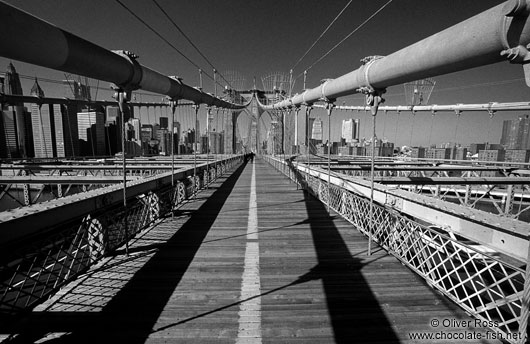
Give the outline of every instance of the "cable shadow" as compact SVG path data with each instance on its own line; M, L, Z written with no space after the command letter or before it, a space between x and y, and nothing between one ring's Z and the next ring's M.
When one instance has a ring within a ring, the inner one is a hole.
M361 271L364 265L362 259L352 256L340 233L326 209L325 205L304 190L304 197L311 231L318 262L317 266L313 268L313 273L317 275L322 281L326 298L327 306L336 343L368 342L376 339L383 342L400 342L393 330L380 305L372 292Z
M16 330L21 334L12 338L8 343L24 343L33 342L44 337L47 333L68 333L59 338L55 338L45 341L49 343L84 343L105 342L144 343L147 339L165 306L187 270L243 171L246 165L244 164L231 174L217 190L194 212L192 217L165 243L161 245L154 244L148 249L157 249L156 253L143 265L103 308L100 312L30 312Z

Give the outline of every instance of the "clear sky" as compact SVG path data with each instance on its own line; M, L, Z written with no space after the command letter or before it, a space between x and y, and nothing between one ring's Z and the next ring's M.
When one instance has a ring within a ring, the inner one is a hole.
M257 87L261 87L260 77L272 71L288 72L324 29L346 4L348 0L269 0L265 1L233 0L218 1L210 0L157 0L160 4L210 60L220 72L234 69L246 77L246 87L252 87L253 77L257 78ZM307 88L317 87L321 79L337 77L359 67L361 58L370 55L386 55L503 2L498 0L394 0L381 13L308 72ZM141 63L167 75L179 75L191 86L198 86L198 70L180 56L113 0L8 0L7 2L74 34L107 48L129 50L139 55ZM438 113L433 120L430 114L418 114L413 118L409 113L378 115L378 135L402 145L413 145L455 141L467 144L471 142L499 142L502 120L515 118L522 113L498 113L490 122L488 112L480 113L463 113L459 120L453 113ZM434 78L437 83L430 100L430 104L479 103L517 101L527 101L528 89L524 84L522 66L502 63ZM295 77L384 4L388 0L354 0L333 26L294 71ZM121 0L206 71L212 74L211 68L174 28L151 0ZM361 118L361 136L368 136L370 117L362 113L337 112L333 117L332 139L337 140L340 133L339 125L343 118ZM12 61L20 74L59 80L65 79L63 73ZM403 85L388 88L385 105L405 105ZM42 86L47 96L64 97L64 88L43 81ZM363 105L363 96L353 95L338 99L338 104ZM99 83L97 99L109 99L108 83ZM206 91L213 92L213 82L205 77L203 86ZM23 80L24 93L28 93L32 82ZM296 81L294 92L302 90L302 78ZM5 68L9 61L0 57L0 70ZM315 115L327 120L326 115L314 110ZM160 97L146 98L143 100L160 100Z

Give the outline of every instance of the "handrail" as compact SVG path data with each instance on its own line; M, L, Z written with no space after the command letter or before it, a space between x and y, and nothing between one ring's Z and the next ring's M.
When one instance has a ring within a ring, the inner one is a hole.
M2 226L2 237L0 246L35 233L41 233L71 220L89 214L102 208L110 208L123 202L122 185L113 185L111 186L52 200L46 202L5 211L0 213L0 222ZM131 198L171 185L171 171L153 177L127 182L127 198ZM211 166L242 158L236 155L235 157L208 163L203 163L197 166L197 175ZM174 180L181 180L194 175L193 167L183 170L175 171Z

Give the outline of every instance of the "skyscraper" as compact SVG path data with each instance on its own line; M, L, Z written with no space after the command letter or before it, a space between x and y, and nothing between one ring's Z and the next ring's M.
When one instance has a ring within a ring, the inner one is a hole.
M106 154L113 155L117 153L122 151L122 135L123 129L121 125L120 111L118 106L107 106L105 109L106 116L105 117L105 143Z
M116 124L118 120L119 116L119 107L117 106L107 106L106 109L106 114L105 123L106 125L111 124Z
M350 143L356 140L358 140L358 136L359 120L357 119L351 119L347 120L343 120L342 123L342 138L344 138L347 143Z
M80 155L85 156L100 156L105 154L105 142L104 115L102 112L96 111L85 111L77 114L78 124L78 132L80 144Z
M311 138L315 140L320 140L320 142L323 138L323 132L322 121L320 118L316 118L313 123L312 130Z
M31 104L31 118L35 157L40 158L53 158L58 156L56 136L56 119L61 119L60 105L56 104ZM36 79L30 93L33 96L44 98L44 93ZM64 157L64 140L60 140L61 152ZM60 121L60 132L62 135L62 121Z
M77 115L78 109L76 103L70 102L69 103L61 106L61 114L63 133L62 131L62 136L64 144L64 157L74 157L80 155L79 141L78 128Z
M136 118L131 118L129 121L129 122L132 126L134 131L134 134L132 138L135 141L140 142L141 140L141 126L140 119Z
M3 157L12 158L16 158L20 157L19 144L17 137L16 118L16 112L12 110L8 110L7 108L1 111L1 119L0 128L3 138L1 143L4 149L3 153Z
M160 117L160 128L162 129L166 129L170 128L168 126L168 117Z
M30 137L31 133L27 133L28 119L24 108L23 103L16 103L2 109L1 121L2 131L0 134L0 145L6 147L2 156L14 158L23 157L28 157L28 151L32 150L27 146L31 141ZM23 95L20 78L12 63L9 63L3 82L3 88L6 95Z
M499 143L507 149L530 149L530 119L529 115L512 120L507 120L503 121L503 126L502 135Z
M61 118L60 107L58 104L44 104L40 106L37 104L32 104L31 110L33 133L35 157L40 158L52 158L58 156L56 136L55 120L57 117ZM61 153L64 155L64 140L60 140L62 149ZM61 127L61 135L62 133L62 125Z

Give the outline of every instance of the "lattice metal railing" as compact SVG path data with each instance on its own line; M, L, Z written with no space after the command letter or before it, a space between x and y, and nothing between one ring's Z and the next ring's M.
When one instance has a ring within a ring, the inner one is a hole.
M435 227L428 227L401 213L379 204L374 204L372 215L373 226L370 226L370 200L334 184L328 185L326 180L304 172L288 162L265 157L271 164L341 215L367 236L371 234L373 240L426 280L429 285L438 290L468 312L498 333L505 339L513 343L522 343L521 337L526 336L526 328L521 328L524 324L523 299L525 276L525 271L477 249L475 245L470 245L452 238L446 232Z
M433 197L441 200L445 200L475 209L487 208L488 212L518 219L527 218L530 213L530 185L506 185L486 184L481 185L460 184L448 185L393 185L393 187L403 189L412 192ZM429 178L442 177L450 177L449 172L435 171L428 172L424 171L376 171L374 175L380 177L396 176L407 177L425 177ZM351 176L366 178L370 177L370 171L340 170L339 173ZM487 177L487 174L492 172L462 171L461 178L472 177ZM510 177L516 180L517 175L513 174L508 170L503 172L503 177Z
M128 198L126 210L120 204L104 208L80 218L74 218L66 223L9 244L8 249L0 250L0 314L15 314L32 308L57 291L61 286L70 281L104 256L116 250L136 234L154 223L163 216L183 203L207 184L197 175L176 180L174 186L167 185L147 193ZM218 162L220 171L228 171L241 163L242 159L236 158Z

